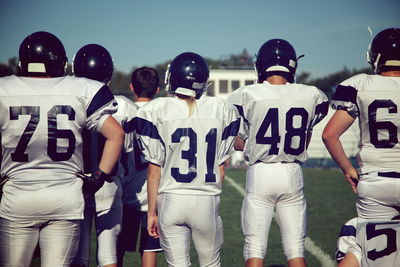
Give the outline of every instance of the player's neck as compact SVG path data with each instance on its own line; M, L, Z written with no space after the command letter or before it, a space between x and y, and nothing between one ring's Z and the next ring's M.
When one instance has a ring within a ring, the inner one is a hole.
M146 97L135 97L135 102L148 102L152 99Z
M389 77L400 77L400 69L399 71L395 70L397 71L390 71L382 72L378 75Z
M275 85L284 85L288 82L287 81L284 77L278 75L275 75L268 77L267 80L270 84Z

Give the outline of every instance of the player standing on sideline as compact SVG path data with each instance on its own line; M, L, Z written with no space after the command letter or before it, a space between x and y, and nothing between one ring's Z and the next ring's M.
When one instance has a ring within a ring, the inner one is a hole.
M83 219L84 201L82 191L82 180L76 176L83 169L81 131L85 127L99 131L107 140L98 169L94 175L83 180L83 190L93 192L107 179L119 156L124 137L122 128L110 114L116 112L117 105L109 89L105 84L81 78L65 76L67 58L63 45L57 37L47 32L35 32L24 39L19 48L20 77L12 75L0 79L0 126L2 138L3 156L1 176L9 178L4 186L0 209L0 266L29 266L35 248L38 242L41 250L41 266L69 266L78 248L80 226L78 221Z
M327 114L328 106L327 97L315 87L293 83L298 60L294 49L290 43L281 39L272 39L263 44L259 50L255 64L258 75L258 83L240 88L234 92L228 97L228 101L235 105L242 117L240 131L234 146L238 150L244 150L245 157L250 161L246 176L246 192L241 209L242 230L245 238L244 255L246 266L264 266L264 259L267 246L268 235L275 207L281 232L283 246L289 267L306 265L304 257L304 242L306 235L306 202L303 190L303 176L300 162L306 161L306 150L310 141L312 128Z
M339 262L338 267L353 267L368 266L372 267L391 266L397 266L400 261L400 219L390 220L374 220L357 217L350 220L342 227L337 244L336 260Z
M147 211L148 207L147 194L147 184L146 180L148 163L143 158L136 138L133 139L135 143L129 154L124 154L125 159L125 165L122 169L126 169L126 174L122 176L121 180L122 186L123 216L121 234L119 235L117 249L119 267L123 267L123 258L126 251L135 251L138 236L140 231L140 245L139 250L141 257L141 266L146 267L155 267L157 264L157 252L163 251L161 250L159 239L149 236L147 229ZM132 74L130 88L134 94L135 103L140 107L152 100L159 90L159 76L155 69L146 67L142 67L135 70ZM124 129L127 132L135 134L134 120L130 120Z
M95 222L97 241L97 262L99 266L115 267L117 262L117 254L116 250L117 240L121 228L122 216L121 185L119 177L115 177L116 173L112 172L113 178L109 182L104 184L94 195L88 196L85 200L85 214L84 219L81 223L81 231L79 251L73 262L73 266L89 266L91 233L93 217ZM113 72L113 63L112 58L108 50L97 44L88 44L80 49L75 56L73 62L73 71L75 76L80 77L84 77L102 82L108 85L111 80ZM86 133L84 141L84 160L86 172L92 172L96 170L98 163L98 158L97 154L101 153L104 145L104 138L93 131ZM118 106L118 111L112 116L123 126L136 115L137 107L134 103L122 96L115 96ZM132 137L126 135L124 147L122 153L131 147L132 141Z
M332 157L343 171L345 177L350 184L354 193L357 193L357 200L356 204L358 216L369 219L384 219L389 220L400 214L400 145L399 141L400 133L400 28L388 28L377 34L370 45L367 55L367 59L374 71L375 75L360 74L347 79L338 86L332 100L332 107L337 110L326 126L323 133L323 140ZM359 167L359 172L352 166L345 153L339 138L351 125L358 116L361 136L357 161Z
M166 80L168 92L176 96L158 98L140 108L135 120L137 133L146 158L149 162L147 179L148 201L148 229L150 236L160 237L160 242L170 266L190 266L190 239L192 238L198 257L200 266L220 266L220 252L223 242L223 230L222 221L219 215L220 194L224 177L224 164L233 148L233 142L240 123L236 109L221 99L213 97L201 97L206 89L209 73L209 67L202 57L195 53L187 52L179 55L170 63L166 73Z

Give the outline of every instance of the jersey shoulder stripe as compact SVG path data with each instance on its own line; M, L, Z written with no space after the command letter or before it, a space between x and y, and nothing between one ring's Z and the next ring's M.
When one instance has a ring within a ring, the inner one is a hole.
M246 117L245 118L243 107L239 105L236 104L234 105L238 111L239 115L242 117L244 122L248 124L249 123Z
M343 225L339 234L339 237L350 236L351 236L355 237L356 235L356 230L355 226L351 225Z
M127 122L123 125L123 129L125 132L126 133L130 133L135 131L135 124L136 118L137 117L133 118Z
M139 117L135 117L133 123L137 126L136 129L137 134L150 137L150 138L157 139L161 140L161 136L160 136L156 126L151 122L145 119Z
M347 102L356 103L357 93L357 89L351 86L338 85L338 86L332 100L337 101L343 101Z
M87 117L89 117L99 109L114 99L114 97L109 88L107 85L102 86L93 98L87 110Z
M240 123L240 119L238 119L236 120L231 122L223 131L222 136L222 140L226 140L228 137L233 136L237 136L239 129Z
M315 109L315 113L318 114L327 115L329 107L329 103L330 102L327 101L323 102L317 105Z

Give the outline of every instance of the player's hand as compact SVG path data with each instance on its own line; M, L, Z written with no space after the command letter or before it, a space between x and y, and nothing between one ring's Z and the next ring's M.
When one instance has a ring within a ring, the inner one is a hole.
M99 169L96 172L89 176L78 172L77 176L83 180L83 184L82 189L84 195L87 196L91 196L93 195L103 186L104 182L110 180L110 175L106 174Z
M150 236L155 238L159 238L159 233L158 217L155 213L155 215L149 215L148 213L147 224L147 229Z
M352 167L344 172L344 175L346 179L350 185L352 189L352 190L356 195L357 191L357 186L359 179L357 170Z

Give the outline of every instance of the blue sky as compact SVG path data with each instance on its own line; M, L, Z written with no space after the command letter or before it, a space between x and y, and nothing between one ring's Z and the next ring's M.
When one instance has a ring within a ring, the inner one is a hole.
M315 78L340 70L345 66L352 69L366 67L365 53L371 39L366 26L371 26L374 33L389 27L400 27L400 0L281 0L199 0L195 1L185 0L149 0L145 1L129 0L102 1L79 0L56 1L52 0L0 1L0 62L6 62L10 58L18 55L19 44L30 33L41 30L49 31L59 37L64 44L70 62L78 49L89 43L98 43L107 48L113 56L115 68L128 74L135 67L162 63L185 51L193 51L205 57L217 59L232 54L237 54L245 48L253 55L264 42L273 38L283 38L292 43L298 54L306 54L299 64L298 72L307 71Z

